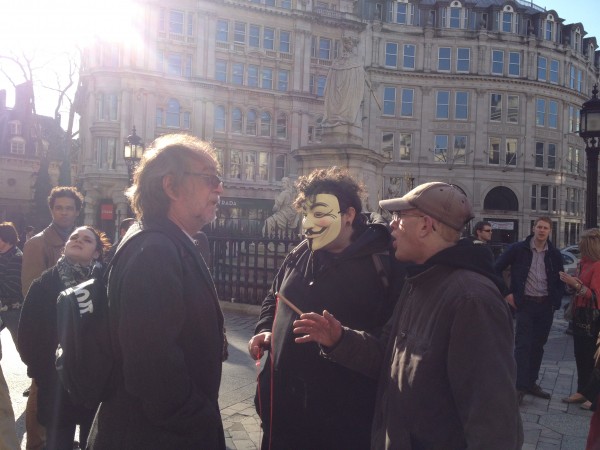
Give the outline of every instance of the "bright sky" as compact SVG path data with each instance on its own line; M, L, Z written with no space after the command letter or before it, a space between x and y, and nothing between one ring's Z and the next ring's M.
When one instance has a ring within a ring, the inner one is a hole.
M38 113L53 116L57 101L57 93L42 86L56 87L65 83L64 79L57 81L57 72L64 72L70 54L76 53L76 45L83 46L96 34L130 41L134 39L131 35L132 27L127 17L143 17L143 12L135 9L131 6L132 0L11 0L4 5L0 20L0 55L14 54L18 55L24 50L29 55L34 57L36 67L44 67L36 72L39 78L35 80ZM598 13L597 0L538 0L533 2L539 6L555 10L568 23L581 22L589 35L596 36L600 45L600 17ZM9 73L16 83L24 81L14 64L0 58L0 67ZM14 101L10 82L0 72L0 88L8 91L7 106L12 106ZM68 115L68 102L60 110L64 121Z
M64 87L66 83L64 76L57 79L57 74L68 72L69 60L78 61L77 46L83 47L96 35L117 39L132 39L128 35L132 28L126 21L128 17L135 17L129 0L13 0L5 4L0 15L0 56L10 55L19 57L24 53L33 60L36 68L34 82L37 112L52 117L58 101L58 93L43 86L53 88ZM17 65L0 57L0 68L8 73L16 84L26 81ZM0 71L0 89L7 89L7 105L12 107L14 102L13 89L9 80ZM60 112L65 126L70 103L64 102ZM70 96L74 96L74 88Z

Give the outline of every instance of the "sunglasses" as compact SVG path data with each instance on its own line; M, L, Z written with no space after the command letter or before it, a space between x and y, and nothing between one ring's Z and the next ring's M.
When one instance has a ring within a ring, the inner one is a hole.
M208 185L213 189L217 188L223 183L223 179L219 176L214 174L199 173L191 172L185 171L187 172L184 172L185 175L196 176L204 179L207 180Z

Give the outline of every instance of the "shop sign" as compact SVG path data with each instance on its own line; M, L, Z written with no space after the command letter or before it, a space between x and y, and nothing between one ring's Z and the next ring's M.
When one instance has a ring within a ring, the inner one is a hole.
M490 221L490 223L492 227L492 229L497 230L514 230L514 222L502 222Z
M113 204L111 203L104 203L100 205L101 210L100 211L100 216L101 220L112 220L114 219L113 210Z

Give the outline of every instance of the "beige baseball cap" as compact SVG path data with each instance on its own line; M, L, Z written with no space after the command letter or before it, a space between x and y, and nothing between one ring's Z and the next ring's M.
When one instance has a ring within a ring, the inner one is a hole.
M472 207L465 194L456 186L441 182L431 182L422 184L405 194L403 197L384 200L379 202L380 207L391 212L413 209L417 209L456 230L461 231L467 222L473 218Z

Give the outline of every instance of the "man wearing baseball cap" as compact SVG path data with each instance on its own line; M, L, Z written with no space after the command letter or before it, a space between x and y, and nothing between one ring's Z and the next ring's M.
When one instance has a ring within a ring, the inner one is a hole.
M420 448L514 450L522 448L523 434L515 387L516 368L513 353L514 334L511 313L501 294L502 282L495 274L491 255L487 248L460 237L465 224L473 217L470 203L462 190L445 182L424 183L401 197L381 201L380 206L392 214L391 226L396 259L415 263L408 271L407 279L392 317L379 337L344 327L328 312L303 314L295 323L296 343L316 342L321 345L323 356L366 375L380 379L372 428L371 449L406 450Z

